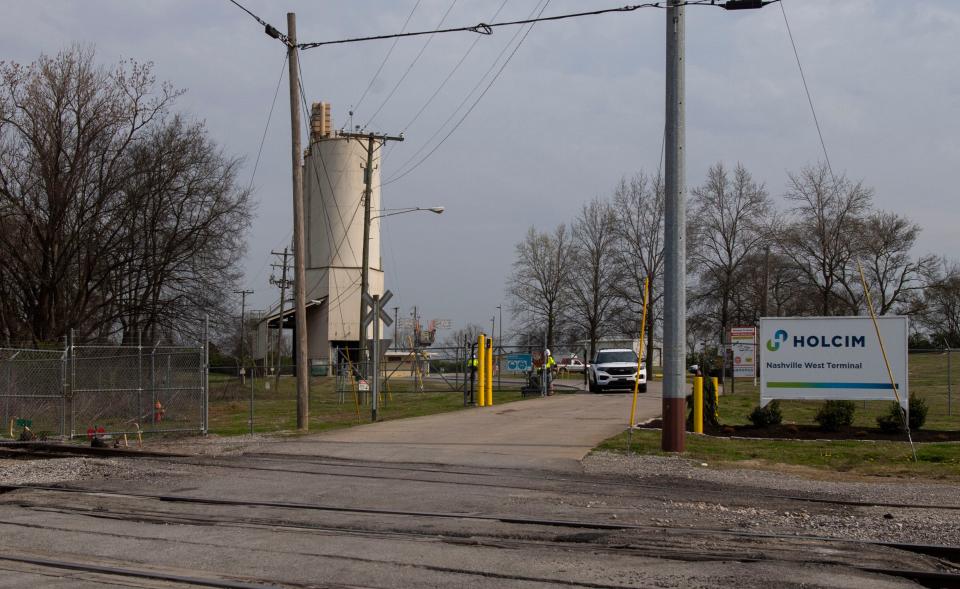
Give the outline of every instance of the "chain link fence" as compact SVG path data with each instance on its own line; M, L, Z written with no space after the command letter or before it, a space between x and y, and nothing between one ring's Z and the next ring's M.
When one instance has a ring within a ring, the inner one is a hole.
M66 350L49 350L0 348L0 414L3 434L13 439L25 426L41 435L64 436L66 416Z
M1 438L44 437L70 438L92 434L115 435L161 432L206 432L208 404L207 343L189 346L155 345L74 345L68 342L62 350L18 349L0 348L0 409L4 432Z

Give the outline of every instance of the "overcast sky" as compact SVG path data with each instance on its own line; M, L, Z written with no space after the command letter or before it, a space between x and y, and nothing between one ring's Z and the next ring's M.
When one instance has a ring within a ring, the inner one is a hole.
M388 285L403 313L416 303L424 317L451 318L456 329L471 321L487 325L501 302L509 329L504 288L516 243L531 224L543 230L571 220L586 200L609 194L621 176L658 168L663 124L664 10L648 9L536 25L495 83L454 134L413 172L382 188L384 207L444 205L445 215L407 214L383 221L383 257ZM960 3L955 0L784 0L834 170L875 188L877 207L908 215L923 227L919 250L960 258L956 175L960 157ZM126 58L154 62L158 77L187 90L178 109L206 122L212 136L229 153L246 158L242 181L248 182L283 65L284 47L228 0L1 0L0 60L27 62L76 42L94 44L102 64ZM687 8L687 186L698 185L713 162L743 163L781 204L787 173L824 159L779 5L735 13L707 7ZM434 36L393 96L386 99L430 37L401 39L378 77L373 76L392 45L392 40L311 49L302 53L303 84L310 100L332 102L335 127L341 127L354 104L354 123L392 134L405 131L406 141L387 151L382 172L385 181L428 152L449 131L450 123L414 157L485 74L517 30L514 26L480 38L461 66L413 124L408 124L478 37L470 32ZM287 81L283 79L254 183L257 207L244 264L253 307L267 307L279 294L268 282L271 250L289 243L292 224ZM284 31L287 11L296 11L300 42L399 32L417 0L287 1L244 0L243 5ZM504 0L454 1L444 27L490 22ZM421 0L407 30L435 29L453 0ZM543 15L619 6L618 0L552 0ZM527 18L538 0L508 0L496 20Z

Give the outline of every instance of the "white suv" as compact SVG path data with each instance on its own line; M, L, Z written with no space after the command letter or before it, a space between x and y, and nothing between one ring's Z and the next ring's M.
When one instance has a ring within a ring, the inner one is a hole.
M635 383L639 381L638 392L646 392L646 368L638 362L637 354L631 349L604 349L598 351L589 366L589 388L591 392L600 392L606 389L624 389L633 390Z

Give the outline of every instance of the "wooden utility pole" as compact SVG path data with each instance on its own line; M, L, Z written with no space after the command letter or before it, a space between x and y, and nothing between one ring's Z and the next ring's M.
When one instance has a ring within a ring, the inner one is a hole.
M364 376L368 376L367 359L367 331L364 327L366 316L366 307L362 300L363 294L369 294L369 247L371 219L373 159L376 144L378 149L388 141L404 141L402 136L390 136L383 134L342 132L339 136L361 140L366 139L366 163L364 167L364 220L362 254L361 285L360 321L359 346L359 358L362 372Z
M304 214L301 141L300 134L299 69L296 35L296 13L287 13L288 31L287 35L292 146L292 172L293 194L294 236L295 345L296 351L295 356L297 391L297 427L300 431L309 429L309 388L306 304Z
M282 263L280 265L282 273L282 277L278 282L271 278L271 283L280 287L281 291L279 309L278 329L276 341L276 367L274 388L279 389L279 383L280 373L282 366L282 345L286 289L290 285L287 277L289 248L285 247L283 252L279 252L273 251L272 254L282 256ZM271 267L277 267L277 264L272 264Z

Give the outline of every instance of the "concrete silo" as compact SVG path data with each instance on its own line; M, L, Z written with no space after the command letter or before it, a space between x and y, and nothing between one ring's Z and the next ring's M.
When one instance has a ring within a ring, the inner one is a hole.
M335 362L339 349L356 349L360 338L359 324L364 220L364 168L366 164L366 142L342 136L333 129L329 103L314 103L311 114L310 144L305 153L303 174L305 206L306 274L308 345L310 361ZM379 219L373 219L370 227L368 289L371 295L382 294L384 290L384 277L381 260ZM371 209L375 216L380 209L380 143L375 141L373 154Z

